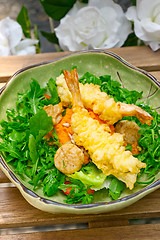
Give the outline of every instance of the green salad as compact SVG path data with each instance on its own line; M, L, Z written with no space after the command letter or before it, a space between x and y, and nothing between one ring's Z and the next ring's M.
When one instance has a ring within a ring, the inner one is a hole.
M15 173L21 176L25 175L30 179L28 183L32 185L33 192L37 188L43 188L44 195L50 197L60 191L65 197L65 202L69 204L75 204L79 203L84 204L92 203L95 195L97 191L102 191L107 188L106 193L114 200L119 198L126 187L124 183L112 175L106 176L102 171L97 168L93 162L89 162L87 165L83 165L80 171L74 173L67 176L58 170L54 164L54 157L58 149L61 145L56 131L53 125L52 117L49 117L43 107L50 104L55 105L61 102L59 97L56 82L53 78L50 78L45 88L41 87L36 79L31 80L29 89L22 93L17 94L16 109L6 109L7 120L1 120L1 125L0 136L1 140L0 145L0 150L5 158L7 163L13 166ZM124 117L123 119L134 121L140 126L140 138L138 144L141 150L136 156L141 161L146 163L146 168L142 168L138 176L136 184L150 184L154 179L155 175L160 171L160 115L148 105L141 101L143 92L130 91L125 88L117 81L112 80L110 76L106 75L98 77L92 74L87 72L79 80L82 84L91 83L99 85L101 90L111 96L117 102L123 102L129 104L134 104L140 107L150 114L154 118L150 125L142 124L136 117ZM145 173L148 179L144 182L140 181L140 176ZM45 137L52 130L52 135L49 140L50 145ZM127 144L126 149L132 150L132 146ZM63 115L65 115L66 107L64 107Z

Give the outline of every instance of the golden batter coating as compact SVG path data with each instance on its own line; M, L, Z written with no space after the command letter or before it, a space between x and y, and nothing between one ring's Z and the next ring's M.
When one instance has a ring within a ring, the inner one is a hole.
M130 151L125 151L123 135L119 133L110 134L106 127L107 124L100 124L99 121L92 119L89 115L88 111L83 107L83 102L79 100L81 99L80 94L78 82L78 78L76 70L71 70L71 73L64 71L65 79L69 89L72 95L73 101L73 113L71 121L71 125L74 133L74 139L77 145L82 146L87 150L94 164L106 174L106 176L112 174L120 180L126 183L126 186L133 190L134 184L136 181L137 175L140 171L141 168L145 168L146 164L141 162L137 158L133 157ZM75 93L80 95L75 97Z

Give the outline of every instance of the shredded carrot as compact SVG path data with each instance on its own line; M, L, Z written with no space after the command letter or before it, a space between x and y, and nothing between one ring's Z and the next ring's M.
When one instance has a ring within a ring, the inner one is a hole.
M62 145L70 141L71 141L71 139L69 135L72 135L73 133L70 123L71 123L71 117L73 112L72 109L67 108L66 110L66 114L65 115L59 123L55 125L54 126L55 129L59 138L59 141ZM68 127L67 125L68 123Z

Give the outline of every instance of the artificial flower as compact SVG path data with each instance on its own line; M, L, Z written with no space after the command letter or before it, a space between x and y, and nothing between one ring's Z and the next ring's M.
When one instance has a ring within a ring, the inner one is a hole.
M125 15L121 7L112 0L89 0L88 5L77 2L75 4L65 17L61 19L60 24L55 30L56 35L59 41L60 46L64 51L68 50L71 51L91 49L109 48L116 47L121 47L124 43L128 36L131 32L131 26L130 22L126 19Z
M160 0L152 0L154 1L148 0L137 0L137 2L136 6L129 7L126 13L126 15L127 19L134 22L134 30L136 35L139 39L143 40L145 44L150 46L154 52L160 48Z
M8 17L6 17L6 18L0 21L0 56L19 55L35 54L36 52L36 48L35 44L39 43L38 42L38 40L32 39L26 39L22 40L23 34L22 28L21 28L20 24L13 20Z

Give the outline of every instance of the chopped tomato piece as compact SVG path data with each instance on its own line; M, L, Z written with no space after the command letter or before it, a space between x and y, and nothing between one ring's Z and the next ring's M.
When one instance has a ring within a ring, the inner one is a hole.
M64 190L61 190L65 193L63 194L69 195L71 190L72 190L72 187L69 187ZM88 189L87 192L89 195L94 193L95 191L96 190ZM67 181L63 184L69 185L67 184L71 184L71 182L70 181ZM74 194L71 194L71 198L73 195Z
M96 191L92 189L88 189L87 192L89 195L94 193Z
M46 94L45 93L45 98L48 99L52 98L50 97L52 96L50 96Z

